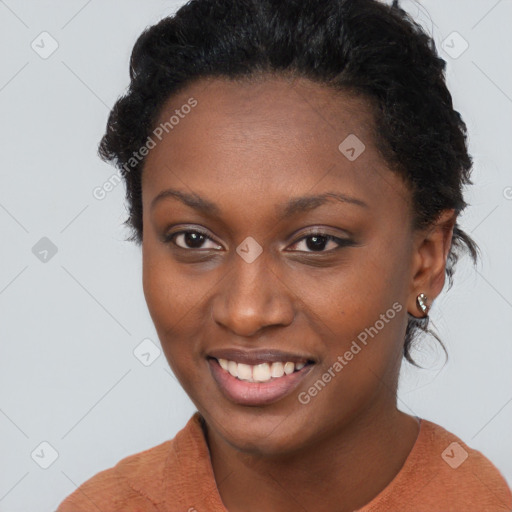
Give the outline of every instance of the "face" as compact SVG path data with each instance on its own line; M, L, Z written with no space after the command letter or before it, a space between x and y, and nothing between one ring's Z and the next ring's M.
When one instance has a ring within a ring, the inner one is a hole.
M372 133L371 106L364 100L308 81L271 78L251 83L212 79L198 81L167 101L158 123L168 123L147 156L142 179L143 211L143 288L150 313L168 361L180 383L214 432L237 449L253 453L289 453L304 449L346 427L356 418L384 415L393 409L411 291L412 242L410 192L398 176L390 171L376 149Z

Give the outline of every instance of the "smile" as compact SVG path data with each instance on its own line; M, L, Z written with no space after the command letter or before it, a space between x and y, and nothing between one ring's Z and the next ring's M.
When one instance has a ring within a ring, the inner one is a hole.
M293 361L271 361L254 364L242 363L230 359L211 357L207 358L211 374L223 395L230 401L239 405L254 406L268 405L282 399L292 393L314 366L314 362L308 359Z
M272 379L281 378L285 375L289 375L303 368L308 361L296 363L290 361L286 362L263 363L255 365L251 365L228 360L220 358L218 361L219 365L232 376L241 380L249 382L267 382Z

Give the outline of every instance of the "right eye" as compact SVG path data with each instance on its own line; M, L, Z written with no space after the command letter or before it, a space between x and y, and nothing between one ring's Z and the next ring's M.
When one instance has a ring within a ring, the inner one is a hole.
M185 250L197 250L204 249L209 250L218 248L223 249L218 245L205 233L198 230L185 230L177 232L165 236L165 243L172 243L178 247ZM202 247L206 239L209 240L217 246L215 247ZM179 239L181 243L177 243Z

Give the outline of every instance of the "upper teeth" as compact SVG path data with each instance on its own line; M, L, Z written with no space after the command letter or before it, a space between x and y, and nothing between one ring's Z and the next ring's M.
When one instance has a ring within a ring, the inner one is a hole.
M297 363L289 362L284 362L264 363L256 365L250 365L218 358L218 361L221 367L233 376L241 380L252 382L264 382L268 381L272 378L278 378L292 373L296 370L299 370L305 366L304 362Z

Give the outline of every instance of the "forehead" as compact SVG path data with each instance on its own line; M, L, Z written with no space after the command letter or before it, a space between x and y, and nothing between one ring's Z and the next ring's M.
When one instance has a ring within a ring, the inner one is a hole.
M396 176L390 172L375 146L372 103L364 97L334 90L306 79L293 79L278 77L252 81L211 78L197 81L169 99L161 110L156 126L168 126L146 158L143 177L143 196L149 199L167 186L181 186L206 195L212 187L219 191L243 187L251 189L255 193L273 190L291 195L299 195L314 188L318 192L336 187L353 194L362 187L370 194L377 195L385 193L382 187L391 182L394 188L398 187ZM191 99L197 103L193 108L182 109L183 105L192 104ZM171 129L168 122L173 115L175 119Z
M234 143L246 143L259 140L272 140L274 136L279 136L275 142L310 139L314 142L335 142L345 135L356 133L368 145L374 145L373 132L374 127L372 105L369 99L360 95L335 90L303 78L269 77L261 78L231 80L218 78L207 78L194 82L179 93L168 99L161 111L156 125L164 126L192 97L197 101L197 105L169 130L176 139L191 134L186 128L201 129L197 133L203 135L209 132L209 140L201 140L201 144L221 142L225 136ZM330 135L328 140L320 136Z

